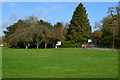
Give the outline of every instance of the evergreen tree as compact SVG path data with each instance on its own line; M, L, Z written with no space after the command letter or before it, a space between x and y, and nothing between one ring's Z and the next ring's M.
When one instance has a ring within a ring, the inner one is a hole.
M67 34L67 40L75 43L77 42L86 43L88 39L89 38L90 38L91 29L88 18L87 19L88 13L87 15L86 10L82 3L80 3L77 7L75 11L74 12L73 16L72 17L72 21L71 19Z

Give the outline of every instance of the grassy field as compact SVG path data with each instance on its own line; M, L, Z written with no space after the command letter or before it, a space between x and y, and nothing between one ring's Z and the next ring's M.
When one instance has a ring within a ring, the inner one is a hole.
M2 65L3 71L3 78L117 78L118 76L118 53L114 51L106 51L94 50L76 49L38 49L40 50L34 49L27 49L29 50L21 49L17 49L3 48L3 67Z
M0 46L0 80L2 79L2 48Z

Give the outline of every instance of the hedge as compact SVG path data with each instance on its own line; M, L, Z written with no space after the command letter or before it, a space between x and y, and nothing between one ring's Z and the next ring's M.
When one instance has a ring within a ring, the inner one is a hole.
M63 48L76 47L81 47L82 44L80 43L73 43L69 41L66 41L62 43L60 47Z

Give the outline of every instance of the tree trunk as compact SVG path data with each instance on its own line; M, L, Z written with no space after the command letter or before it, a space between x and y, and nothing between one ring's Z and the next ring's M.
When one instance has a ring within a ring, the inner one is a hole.
M15 45L16 45L16 48L18 48L17 43L17 41Z
M115 38L115 30L114 28L113 39L113 46L112 46L114 50L114 46Z
M55 45L53 43L53 49Z
M26 45L26 49L28 49L28 45Z
M39 48L38 44L37 46L37 50Z
M45 42L45 50L47 48L47 44Z

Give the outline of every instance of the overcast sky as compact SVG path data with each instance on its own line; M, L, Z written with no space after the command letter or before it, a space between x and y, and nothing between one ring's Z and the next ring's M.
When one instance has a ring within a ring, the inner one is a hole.
M71 19L74 11L76 7L77 7L80 2L3 2L2 5L2 30L5 30L6 28L7 27L14 23L20 19L24 19L29 16L33 15L38 17L38 18L49 22L53 24L55 24L57 22L70 22ZM116 2L83 2L84 6L84 8L85 6L88 14L88 18L90 21L90 25L93 26L94 26L95 21L96 22L98 22L104 18L102 17L106 17L108 14L107 12L109 7L118 6L118 3ZM4 34L2 33L0 33L0 34Z

